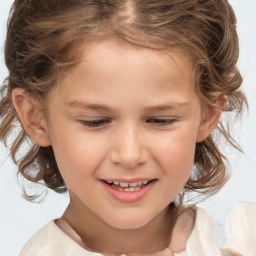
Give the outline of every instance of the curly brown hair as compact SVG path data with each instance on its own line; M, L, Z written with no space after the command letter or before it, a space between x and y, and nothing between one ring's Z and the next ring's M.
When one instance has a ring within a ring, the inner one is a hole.
M236 29L236 19L233 9L226 0L81 0L16 0L12 6L9 19L5 49L5 62L10 74L1 88L2 98L0 104L0 115L1 119L0 138L6 144L10 134L17 126L21 127L20 122L12 101L12 91L16 88L22 88L30 95L44 102L50 90L58 84L59 79L64 72L74 66L79 60L79 51L82 43L112 37L118 38L136 46L160 50L167 50L175 47L186 51L191 57L195 75L195 87L203 106L215 105L217 95L227 97L228 102L222 111L241 113L247 103L245 95L239 89L242 82L242 78L236 65L239 53L238 40ZM202 142L197 144L193 172L185 187L186 191L197 191L208 195L217 192L226 181L228 176L228 171L225 164L225 157L219 150L214 137L215 132L222 134L234 147L239 148L230 134L228 127L220 122L214 133ZM11 144L10 150L12 158L19 168L19 173L29 180L38 183L42 183L57 192L63 192L67 190L65 183L61 176L56 163L52 147L41 147L30 141L29 150L22 156L17 156L22 146L29 138L24 129L20 128L17 136Z

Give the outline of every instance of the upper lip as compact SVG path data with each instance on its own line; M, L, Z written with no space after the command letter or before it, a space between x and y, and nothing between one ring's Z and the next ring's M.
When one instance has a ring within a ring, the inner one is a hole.
M137 182L150 181L155 180L157 179L147 178L140 178L126 179L122 178L118 179L117 177L117 179L113 178L114 179L108 178L106 179L102 179L102 180L107 182L109 181L114 182L114 181L119 182L132 183Z
M112 185L113 184L117 186L126 187L135 187L143 185L146 185L156 179L149 179L142 178L138 179L128 179L130 180L124 179L104 179L104 183L105 182Z

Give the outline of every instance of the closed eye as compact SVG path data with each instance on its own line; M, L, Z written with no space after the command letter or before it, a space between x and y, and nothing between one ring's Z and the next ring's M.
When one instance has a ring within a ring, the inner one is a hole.
M80 123L85 126L93 128L102 127L112 122L111 121L110 119L99 119L97 120L79 120Z
M91 128L103 127L106 125L111 123L111 120L109 119L99 119L95 120L79 120L80 123L84 126ZM157 126L169 126L176 122L177 120L169 118L148 118L146 121L146 123L150 123Z
M150 118L146 120L146 123L153 123L154 125L161 126L166 126L171 125L177 121L178 120L167 118Z

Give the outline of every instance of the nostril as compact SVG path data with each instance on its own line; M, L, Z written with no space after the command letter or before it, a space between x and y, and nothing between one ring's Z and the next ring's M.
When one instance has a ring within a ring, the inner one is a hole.
M143 163L138 162L132 163L128 163L123 161L119 163L119 165L128 170L130 170L138 167L138 166L142 164Z
M149 154L147 150L141 145L135 144L138 146L134 146L134 143L130 143L127 146L128 142L124 145L117 144L120 146L113 148L110 152L110 158L111 162L123 168L128 169L132 169L136 168L146 162L147 159Z

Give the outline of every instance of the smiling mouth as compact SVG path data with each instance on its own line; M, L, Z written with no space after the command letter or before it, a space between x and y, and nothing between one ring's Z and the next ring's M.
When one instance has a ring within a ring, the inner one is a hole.
M130 192L138 191L139 190L146 186L154 180L147 180L135 182L128 183L126 182L113 181L109 180L105 180L105 184L106 183L113 188L121 191Z

